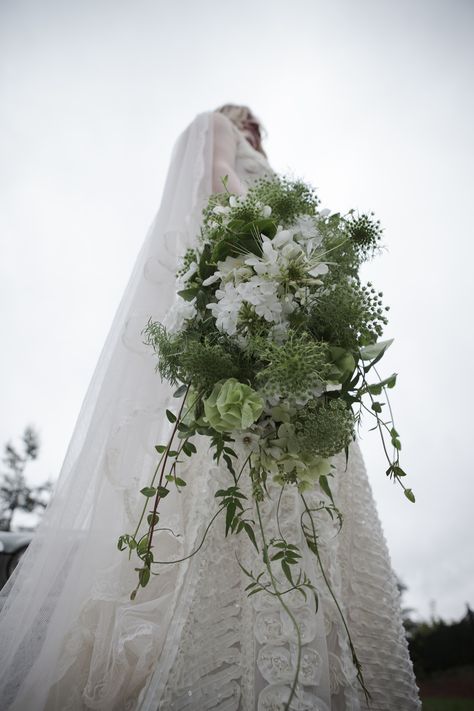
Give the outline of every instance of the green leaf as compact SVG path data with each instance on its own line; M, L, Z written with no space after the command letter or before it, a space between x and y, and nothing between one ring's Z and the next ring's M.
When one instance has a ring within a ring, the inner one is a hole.
M282 569L286 577L291 584L294 585L294 582L293 582L291 570L288 564L283 560L281 564Z
M146 534L146 535L142 537L137 546L137 551L138 555L140 555L145 554L148 549L148 534Z
M199 287L195 286L197 287L193 287L178 291L178 293L183 299L187 301L191 301L194 297L196 297L199 291Z
M246 586L245 591L249 590L254 587L258 585L258 583L257 582L253 582Z
M176 422L176 416L170 410L166 409L166 415L169 421L173 423Z
M320 475L319 479L319 483L322 489L331 500L332 501L333 499L332 494L327 477L326 475Z
M186 392L188 387L186 384L183 384L174 392L173 397L179 398L183 396Z
M395 386L397 377L397 373L392 374L386 378L380 381L380 385L388 388L392 388Z
M168 448L164 445L155 445L155 448L158 453L162 453Z
M224 454L223 457L224 460L227 466L227 467L232 474L235 475L235 471L233 467L232 461L229 455L228 454Z
M394 339L388 339L390 340L380 342L366 346L360 347L360 355L362 360L372 360L382 355L389 347L392 344Z
M186 441L183 445L182 449L187 456L191 457L193 453L193 451L191 443L187 442Z
M227 506L226 519L226 525L225 536L227 536L229 530L235 514L236 508L236 502L232 500L231 501Z
M170 493L170 490L167 488L162 486L158 486L156 490L160 497L160 498L164 498L166 496Z
M124 537L122 536L120 536L118 540L117 546L119 551L124 551L127 546L128 545L124 545L123 540L124 542Z
M256 221L255 224L258 228L259 232L264 234L271 239L274 237L277 231L277 225L275 221L269 218L263 218ZM247 229L251 228L248 224Z
M400 467L396 465L395 464L392 468L393 473L398 477L406 476L406 472Z
M182 486L184 486L183 487L187 485L186 481L178 477L175 477L175 481L177 485Z
M404 489L404 493L407 498L410 502L415 503L415 496L412 491L411 489Z
M380 402L376 401L374 401L373 403L372 401L371 407L374 412L381 413L382 411L382 405Z
M155 526L159 521L159 515L156 513L150 513L147 517L147 521L150 526L152 525Z
M139 571L139 581L141 586L144 587L148 584L150 577L150 569L147 567Z
M140 491L143 495L147 497L151 497L155 495L157 491L158 490L154 487L145 487L140 490Z
M258 547L255 537L255 535L252 526L248 523L244 523L244 527L246 532L257 551L259 550Z
M178 454L179 453L175 450L169 450L168 452L168 456L174 458L172 457L176 457Z

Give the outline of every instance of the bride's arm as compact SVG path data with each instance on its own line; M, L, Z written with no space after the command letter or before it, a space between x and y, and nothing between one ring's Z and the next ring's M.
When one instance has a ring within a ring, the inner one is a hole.
M213 174L212 183L214 192L223 192L224 188L221 177L228 176L227 188L231 193L243 194L243 188L235 169L235 164L237 144L237 139L236 134L229 119L217 111L213 113L213 136L214 140L213 149Z

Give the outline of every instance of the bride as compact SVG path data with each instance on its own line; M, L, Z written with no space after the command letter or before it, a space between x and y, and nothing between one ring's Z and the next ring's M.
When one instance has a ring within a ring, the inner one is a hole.
M218 110L199 114L179 137L174 148L160 208L147 234L111 328L81 410L51 502L22 561L0 595L0 695L2 711L74 711L94 709L102 711L274 711L286 709L324 711L410 711L421 708L403 628L396 582L357 441L351 444L347 469L344 457L337 456L333 491L345 521L339 534L328 520L318 533L322 559L333 597L309 549L303 547L305 571L319 591L319 608L298 596L287 600L301 632L301 667L296 693L287 707L297 652L289 617L270 596L246 594L248 581L237 561L248 570L258 566L258 555L246 535L224 536L224 522L218 517L204 536L217 505L214 495L218 488L229 484L227 468L212 461L204 438L188 465L186 492L164 498L161 509L164 527L156 533L155 548L161 561L160 572L130 601L136 574L127 555L117 550L117 537L135 526L142 499L140 489L146 486L156 463L154 446L166 438L163 412L172 402L172 389L156 375L154 356L140 334L148 320L172 319L178 259L197 237L203 207L210 193L223 190L223 176L230 191L241 195L256 178L273 173L262 147L260 123L246 106L225 105ZM289 487L280 504L280 525L298 541L299 499ZM357 676L345 624L349 630L370 696L369 707ZM260 507L270 528L274 523L275 496Z

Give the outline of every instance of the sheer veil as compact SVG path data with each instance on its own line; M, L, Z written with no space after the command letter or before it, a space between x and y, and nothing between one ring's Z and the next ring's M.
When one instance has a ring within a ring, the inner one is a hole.
M213 112L199 114L178 138L174 148L159 211L149 229L104 346L87 393L51 501L29 547L0 596L0 695L3 710L29 711L62 707L61 692L72 697L74 689L67 676L78 662L78 650L89 644L89 659L84 685L88 708L115 709L119 698L124 699L124 689L140 688L149 669L145 668L151 650L156 660L166 637L174 596L186 566L164 566L170 571L155 577L133 603L128 598L137 578L127 553L117 551L117 536L135 529L144 499L138 491L149 483L156 463L154 445L164 440L170 423L163 424L163 409L173 402L171 388L155 373L155 358L149 347L143 345L141 332L150 317L161 321L173 302L177 259L196 238L202 206L212 187ZM163 502L163 512L178 532L187 534L180 539L165 532L161 533L163 556L190 549L197 534L198 519L185 509L184 497L171 496ZM151 608L160 625L151 631L140 627L140 618ZM93 601L102 603L102 613L94 617ZM94 624L101 628L94 639Z

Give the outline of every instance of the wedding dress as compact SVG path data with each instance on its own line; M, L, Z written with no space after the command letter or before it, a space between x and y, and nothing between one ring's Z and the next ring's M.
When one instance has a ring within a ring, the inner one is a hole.
M180 474L189 484L181 494L174 492L160 503L163 526L154 539L155 559L162 561L157 574L132 602L129 596L137 581L133 563L116 545L118 535L134 530L143 500L140 489L148 484L156 463L154 445L165 441L170 427L162 413L174 403L170 386L160 381L151 349L143 344L141 332L150 317L162 321L173 302L177 259L198 235L201 210L212 188L213 112L199 114L179 138L174 149L160 209L148 233L109 334L85 400L52 499L29 548L0 597L0 695L2 711L181 711L281 711L289 698L296 662L295 629L278 600L263 592L249 597L245 588L250 582L237 562L256 573L263 569L261 557L244 533L224 537L225 523L218 515L205 537L205 529L218 507L214 492L232 483L225 465L213 463L205 438L197 438L198 453L184 464ZM285 596L301 632L301 674L290 709L304 711L410 711L421 708L401 619L399 593L359 447L356 441L351 445L347 469L344 456L337 456L333 492L344 519L340 533L328 517L322 520L318 531L323 567L349 628L371 699L369 708L359 684L342 618L315 558L301 537L299 498L294 488L285 487L279 509L282 532L303 551L302 566L320 594L317 612L313 597ZM236 141L235 171L244 186L273 170L232 123ZM276 534L277 485L269 484L270 498L260 505L268 537ZM307 494L308 504L317 503L322 494L317 489ZM252 506L249 477L242 486ZM199 552L179 563L170 563L194 552L204 539Z

